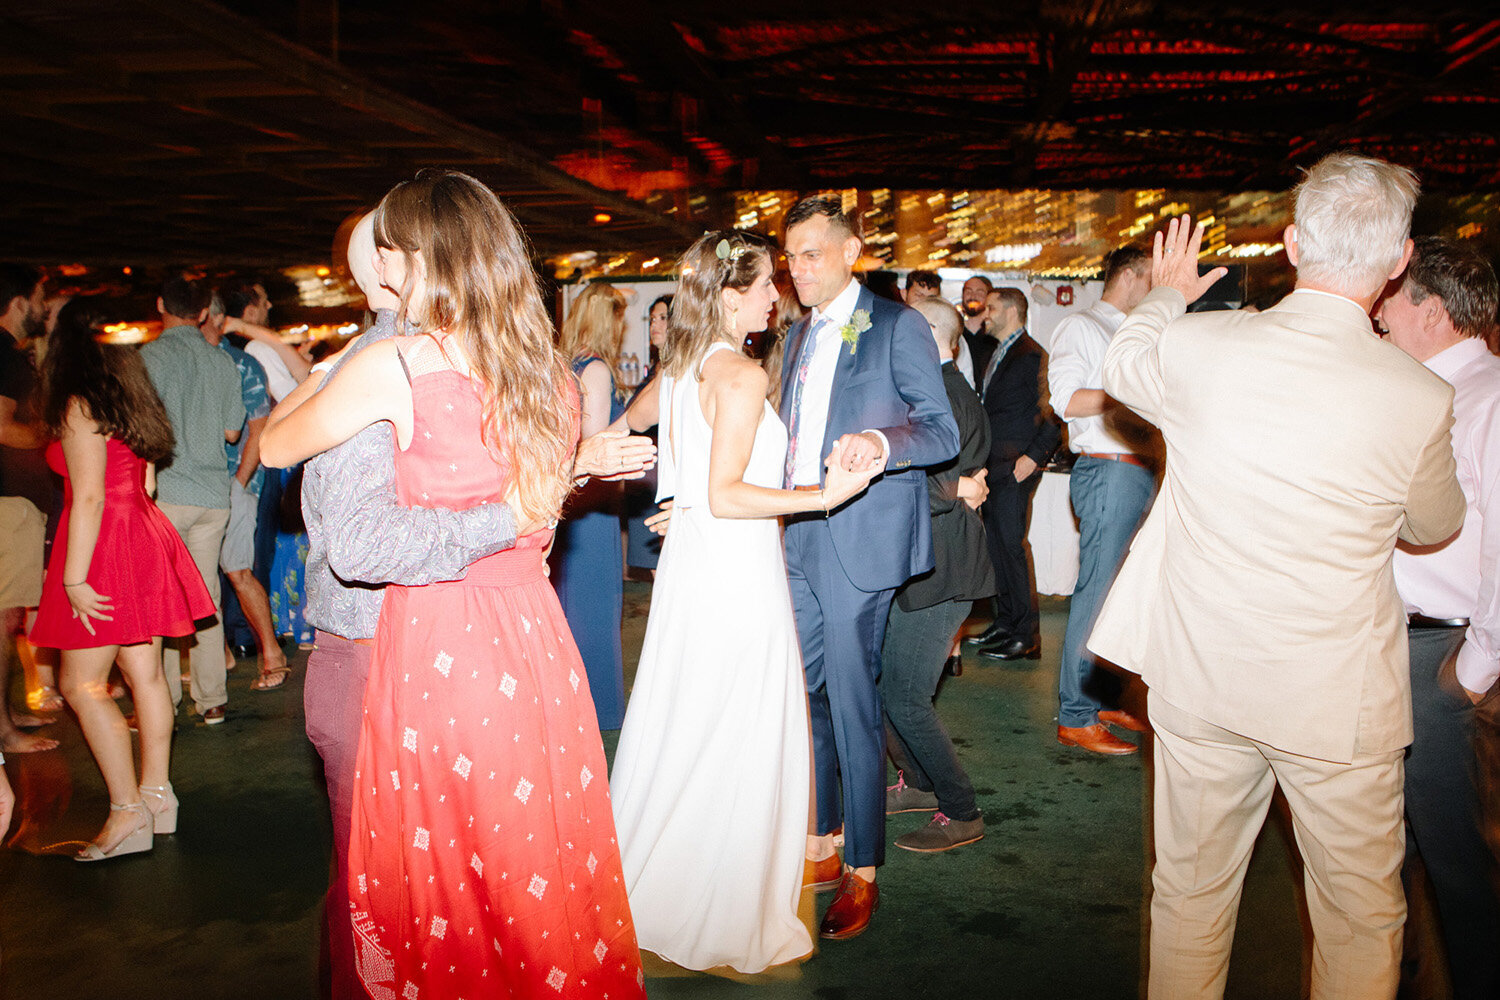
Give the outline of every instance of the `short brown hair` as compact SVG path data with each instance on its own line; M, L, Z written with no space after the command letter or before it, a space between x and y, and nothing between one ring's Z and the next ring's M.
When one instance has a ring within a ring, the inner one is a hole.
M1017 288L1006 286L993 289L989 294L1000 296L1003 303L1010 306L1016 310L1018 319L1023 327L1027 324L1029 306L1027 296Z
M1420 303L1430 296L1436 296L1442 303L1455 330L1467 337L1488 337L1494 325L1500 294L1494 269L1488 261L1471 247L1453 240L1430 236L1417 238L1402 284L1413 303Z
M905 288L909 290L914 286L919 286L930 289L935 293L941 294L941 277L936 273L929 270L913 270L906 275Z
M856 238L863 239L857 218L843 210L841 197L833 195L815 195L800 199L785 216L783 230L788 231L794 227L817 216L822 216L828 219L831 225Z
M1106 291L1115 282L1118 276L1129 269L1139 273L1148 271L1151 263L1151 254L1139 246L1127 245L1111 251L1104 259L1102 277Z

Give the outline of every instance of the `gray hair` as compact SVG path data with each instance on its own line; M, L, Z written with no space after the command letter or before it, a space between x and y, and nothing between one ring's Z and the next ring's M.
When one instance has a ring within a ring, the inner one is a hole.
M1381 160L1348 153L1329 154L1308 169L1295 191L1295 219L1299 277L1313 282L1327 290L1360 298L1380 289L1401 261L1410 229L1411 217L1420 188L1414 172Z

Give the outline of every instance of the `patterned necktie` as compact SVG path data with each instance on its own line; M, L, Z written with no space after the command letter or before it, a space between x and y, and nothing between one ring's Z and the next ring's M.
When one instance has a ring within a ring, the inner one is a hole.
M793 486L793 473L795 464L802 392L806 381L820 331L827 322L826 317L820 317L812 326L802 341L796 372L791 386L792 392L788 429L788 446L786 459L784 484L787 489Z

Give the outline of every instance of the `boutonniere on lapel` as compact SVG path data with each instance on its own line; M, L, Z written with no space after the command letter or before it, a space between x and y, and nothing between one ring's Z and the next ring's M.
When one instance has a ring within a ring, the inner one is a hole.
M842 340L849 346L851 357L856 353L860 335L872 327L869 311L860 309L853 312L849 321L839 328L839 334Z

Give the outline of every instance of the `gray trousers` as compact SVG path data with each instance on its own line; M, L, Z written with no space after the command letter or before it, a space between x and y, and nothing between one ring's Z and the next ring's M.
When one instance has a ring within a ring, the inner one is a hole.
M1405 764L1405 794L1408 856L1419 854L1432 884L1456 1000L1500 997L1500 898L1497 894L1496 860L1483 836L1475 750L1475 708L1459 686L1452 666L1466 634L1463 628L1413 629L1409 633L1414 739Z

